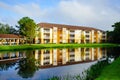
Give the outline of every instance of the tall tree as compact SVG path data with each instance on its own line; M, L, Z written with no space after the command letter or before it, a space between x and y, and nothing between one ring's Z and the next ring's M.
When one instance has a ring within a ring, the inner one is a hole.
M113 39L114 34L113 31L107 31L107 42L112 43L114 42L114 37Z
M0 34L17 34L17 30L11 26L10 26L7 24L0 23Z
M113 38L115 43L120 43L120 22L115 22L117 23L113 23L115 24L111 26L114 28L113 33Z
M25 36L27 40L30 40L30 44L31 42L33 39L33 37L34 39L36 35L36 31L35 31L37 26L33 19L31 19L28 17L24 17L18 21L19 26L19 30L20 32L19 33L24 36Z

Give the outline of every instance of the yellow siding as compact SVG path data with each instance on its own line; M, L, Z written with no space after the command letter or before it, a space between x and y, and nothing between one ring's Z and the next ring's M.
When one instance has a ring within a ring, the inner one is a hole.
M108 36L105 34L103 35L103 32L98 30L99 31L91 30L87 33L86 33L85 29L84 31L82 30L76 30L78 29L74 30L74 43L86 43L86 40L89 40L89 43L98 43L102 42L103 38L102 40L102 36ZM63 27L63 28L54 27L52 28L47 28L50 30L49 35L50 35L49 42L50 43L69 43L70 41L70 31L72 30ZM40 36L36 36L35 41L36 43L39 38L41 39L41 43L45 43L44 36L45 38L44 33L44 28L41 28L40 31ZM90 35L87 37L85 36ZM106 41L106 37L105 38Z

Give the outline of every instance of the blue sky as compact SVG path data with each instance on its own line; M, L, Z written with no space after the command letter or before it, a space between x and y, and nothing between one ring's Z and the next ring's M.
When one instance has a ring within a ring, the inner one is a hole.
M17 21L21 18L25 16L27 16L35 20L36 23L45 22L62 24L66 24L84 26L88 26L104 30L112 30L114 29L110 26L112 25L116 22L120 21L120 0L0 0L0 22L5 23L6 23L13 26L16 25L17 25Z

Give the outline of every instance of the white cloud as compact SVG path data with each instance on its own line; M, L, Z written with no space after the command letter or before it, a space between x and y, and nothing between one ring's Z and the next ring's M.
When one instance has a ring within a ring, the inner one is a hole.
M26 16L27 16L34 19L38 19L38 21L40 17L41 18L45 15L46 11L42 9L41 11L40 5L39 5L36 3L29 3L25 4L23 3L19 4L11 5L4 3L0 2L0 8L2 8L7 11L10 12L14 13L12 14L6 13L9 14L3 17L3 16L1 15L5 13L0 13L1 14L0 17L0 21L4 23L7 23L11 25L16 25L18 20L23 17Z
M23 16L37 17L38 17L44 14L44 9L42 12L39 5L35 3L19 4L13 5L11 5L0 2L0 7L4 8L4 9L12 11L16 13L17 14L19 14Z
M111 24L112 24L116 21L118 20L119 14L119 13L112 9L111 8L111 7L107 5L103 2L102 3L94 2L94 5L93 3L89 4L85 4L80 2L81 1L75 0L71 0L73 1L62 1L59 6L60 10L60 12L63 13L61 14L65 16L64 17L63 21L65 18L66 22L71 23L77 24L80 25L92 26L98 28L107 30L111 28L112 30Z
M38 4L40 3L25 3L13 5L12 6L7 4L3 3L0 2L0 7L4 8L5 9L14 12L18 16L20 17L12 16L14 20L18 20L22 17L24 16L28 16L34 19L37 23L42 22L51 22L67 24L77 25L84 26L88 26L97 28L107 30L112 30L112 29L111 25L118 21L119 21L120 11L120 6L118 5L114 5L113 2L111 7L111 1L113 0L60 0L60 2L56 3L56 5L48 7L42 8L40 7L43 6Z
M112 30L112 29L111 25L117 21L119 20L120 12L119 12L113 8L114 6L113 7L108 4L108 1L110 0L90 0L92 1L84 0L62 0L57 7L50 10L48 10L49 15L48 13L47 17L48 15L47 19L51 19L51 21L56 22L66 23L75 25L88 26L89 26L101 29L108 30ZM89 2L86 2L87 1Z
M24 16L37 17L41 16L41 12L42 13L40 8L39 5L38 5L34 3L29 3L31 4L23 4L15 5L13 8L15 12Z

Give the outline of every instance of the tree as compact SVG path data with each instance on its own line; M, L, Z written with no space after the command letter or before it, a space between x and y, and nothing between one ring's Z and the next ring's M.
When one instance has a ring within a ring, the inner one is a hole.
M111 26L114 28L112 36L113 36L113 42L116 43L120 43L120 22L115 22L117 23L113 23L115 24Z
M26 37L27 41L30 41L30 44L33 40L33 37L34 39L36 35L36 31L35 31L37 26L33 19L31 19L28 17L24 17L18 21L19 27L18 27L20 32L19 32L22 36Z
M14 26L10 26L7 24L0 23L0 34L17 34L17 30L14 28L12 27Z
M83 33L81 35L81 43L85 43L85 37Z
M113 37L114 35L113 31L107 31L107 42L111 43L115 42L114 41Z

